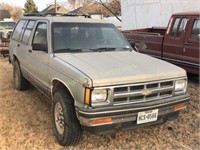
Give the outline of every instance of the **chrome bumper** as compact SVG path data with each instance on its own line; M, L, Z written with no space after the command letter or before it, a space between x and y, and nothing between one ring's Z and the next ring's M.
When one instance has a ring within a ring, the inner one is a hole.
M108 107L92 109L84 109L76 108L77 115L81 125L83 126L90 127L100 126L111 125L115 124L115 125L128 122L136 122L137 118L138 112L151 110L154 109L159 109L158 116L158 118L162 116L176 112L174 109L175 106L182 104L187 104L190 98L189 94L185 94L187 95L183 95L160 100L156 101L139 104L135 104L119 106ZM98 125L94 125L93 126L92 121L98 119L109 118L107 117L112 118L112 122L110 123Z

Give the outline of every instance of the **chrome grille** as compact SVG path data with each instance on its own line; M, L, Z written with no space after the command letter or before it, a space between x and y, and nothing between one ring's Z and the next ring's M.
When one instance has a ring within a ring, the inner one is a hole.
M116 105L131 103L140 103L150 101L152 101L164 98L172 97L174 92L174 81L162 81L154 83L154 82L129 85L118 87L114 87L113 92L114 93L113 98L113 104Z

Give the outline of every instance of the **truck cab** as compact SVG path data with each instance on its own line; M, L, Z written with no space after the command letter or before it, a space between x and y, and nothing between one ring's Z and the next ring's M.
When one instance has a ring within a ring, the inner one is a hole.
M163 46L163 59L170 61L182 67L188 71L188 72L198 74L199 72L199 52L200 28L200 22L199 13L189 12L191 13L181 13L173 14L170 20L166 33L164 37Z

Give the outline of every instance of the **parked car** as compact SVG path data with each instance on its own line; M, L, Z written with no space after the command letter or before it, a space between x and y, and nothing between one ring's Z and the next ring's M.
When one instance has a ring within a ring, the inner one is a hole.
M9 48L9 40L12 33L13 29L14 28L16 23L12 21L0 21L0 54L2 54L4 56L9 53L8 46Z
M200 17L199 19L200 12L187 12L183 13L177 13L172 15L167 28L160 28L156 27L150 28L123 31L123 33L133 47L135 44L138 48L138 51L170 62L184 68L187 72L199 75L200 61L199 45L200 41Z
M186 92L187 82L187 78L185 70L161 60L142 54L135 52L131 47L128 42L113 24L100 20L95 20L77 15L68 14L52 16L38 14L38 16L27 16L19 20L11 38L9 55L9 59L13 66L14 87L19 91L28 89L30 83L40 90L43 94L47 96L52 104L53 120L55 132L58 142L62 145L72 145L77 143L80 139L83 130L93 133L102 134L115 131L117 129L125 130L157 124L163 123L168 120L172 120L177 118L180 110L185 108L190 98Z

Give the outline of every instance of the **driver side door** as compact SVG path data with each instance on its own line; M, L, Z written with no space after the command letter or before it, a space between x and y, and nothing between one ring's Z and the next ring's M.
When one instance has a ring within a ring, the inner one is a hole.
M42 92L47 96L48 96L48 91L49 91L47 82L48 82L47 74L48 66L49 55L48 50L48 31L47 33L48 26L48 22L44 21L39 21L41 22L37 22L31 45L28 50L28 64L29 76L32 83L33 84ZM35 46L35 45L39 45L40 46Z

